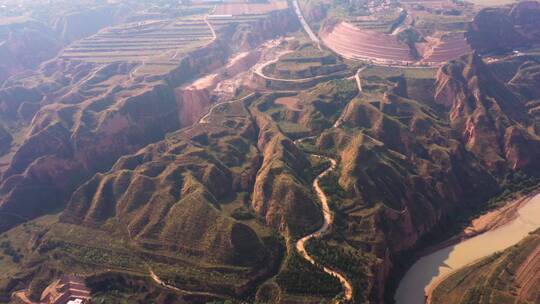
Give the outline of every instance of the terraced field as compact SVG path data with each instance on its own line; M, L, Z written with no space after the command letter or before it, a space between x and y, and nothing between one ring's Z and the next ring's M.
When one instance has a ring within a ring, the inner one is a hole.
M215 12L216 15L247 15L266 14L271 12L275 10L286 9L288 6L287 1L274 1L276 2L258 3L226 3L217 5Z
M268 17L269 14L276 11L288 9L288 3L285 1L270 1L272 2L260 3L224 3L216 5L212 12L208 17L208 21L214 26L219 29L221 27L233 23L243 23L261 20Z
M404 21L404 17L408 16L398 9L388 9L384 9L376 15L364 16L360 16L352 18L348 21L357 27L362 29L376 31L382 33L386 33L391 32L394 27Z
M213 40L213 32L205 20L201 19L165 20L155 20L124 24L120 26L106 29L93 36L82 40L71 45L62 52L61 58L91 62L108 63L120 61L142 63L142 67L136 71L140 73L165 71L175 66L180 55L208 43Z
M377 31L361 29L348 22L341 22L329 31L323 32L321 37L325 44L337 53L346 58L355 59L372 60L377 62L394 63L404 63L413 62L414 58L411 56L409 47L406 44L398 42L395 36L387 34L383 34Z
M377 31L358 28L354 24L346 22L341 22L329 30L323 32L321 36L327 47L346 58L360 60L367 60L382 64L406 65L413 64L439 65L452 59L454 59L471 51L470 47L465 39L463 32L450 33L445 35L441 38L427 38L433 42L423 45L424 49L418 57L413 56L414 53L410 46L405 43L399 41L398 36L394 35L381 33Z
M275 90L294 90L310 88L324 81L346 77L353 75L352 70L339 58L327 51L321 51L313 44L307 44L299 46L295 51L286 50L282 51L281 56L255 69L252 80L260 87L271 88Z
M232 23L246 23L264 19L268 16L265 14L238 15L222 15L214 14L208 16L208 22L217 29Z

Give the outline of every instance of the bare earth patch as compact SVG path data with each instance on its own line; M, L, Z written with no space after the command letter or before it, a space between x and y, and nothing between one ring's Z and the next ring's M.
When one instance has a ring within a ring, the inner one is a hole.
M295 97L279 97L281 98L277 98L274 102L275 104L284 106L288 109L295 111L300 111L301 109L299 105L298 106L299 99Z

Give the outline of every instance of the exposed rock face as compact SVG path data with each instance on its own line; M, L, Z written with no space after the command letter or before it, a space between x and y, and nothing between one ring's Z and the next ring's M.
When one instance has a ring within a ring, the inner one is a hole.
M477 14L470 25L466 34L468 41L472 48L482 53L489 52L501 52L510 51L516 48L525 47L540 43L540 3L536 1L524 1L518 3L511 7L493 8L488 8L484 9Z
M129 8L122 5L109 5L105 6L101 6L74 12L70 12L55 19L52 27L65 44L81 38L89 36L99 31L101 29L116 24L121 21L130 14Z
M202 117L213 101L212 96L214 92L222 83L222 82L234 77L238 74L247 71L257 62L260 57L260 51L254 49L253 51L243 52L232 58L224 67L217 70L216 72L199 79L189 85L180 87L175 89L176 98L178 106L179 118L182 126L188 126L198 121L199 118ZM226 95L233 95L233 91ZM222 92L217 92L218 94Z
M118 99L117 108L108 108L101 111L92 111L87 108L90 104L83 104L79 106L62 104L53 104L43 107L35 116L27 137L13 155L11 163L3 174L3 182L1 188L2 197L1 210L21 214L27 217L38 216L44 211L61 203L63 196L94 172L104 170L118 157L147 143L157 140L166 132L174 129L178 124L176 115L168 109L175 108L175 100L170 89L163 85L147 88L136 95L122 99ZM38 198L41 206L34 208L28 208L28 204L33 205ZM94 107L107 100L99 100L95 103L89 103Z
M452 131L439 122L435 113L413 101L389 94L379 108L366 103L355 103L348 107L344 122L349 126L365 128L367 133L352 137L330 133L326 136L335 137L335 143L339 148L342 161L339 183L350 195L368 206L382 205L375 219L375 224L384 232L387 246L394 252L409 248L415 244L419 237L428 231L456 206L463 203L463 197L487 196L497 189L496 182L452 136ZM390 117L395 116L408 117L406 121L398 122ZM323 137L319 140L321 144L329 141ZM392 225L384 224L390 220ZM351 234L360 232L351 230Z
M478 56L472 55L450 64L441 69L438 75L436 101L446 107L449 111L449 117L452 128L460 132L466 148L485 164L490 170L499 171L508 168L515 170L532 170L539 165L534 159L540 150L540 140L536 134L530 132L526 127L533 123L527 115L524 100L506 85L498 80ZM527 77L522 70L514 81L519 81L519 77ZM524 81L522 85L527 87L528 83ZM537 86L532 84L531 89Z
M40 63L55 56L62 44L54 32L44 24L33 20L25 20L27 21L17 22L0 26L0 84L10 76L22 71L34 68Z
M279 260L275 253L279 244L269 241L270 237L260 232L266 230L261 224L250 222L253 217L246 194L252 189L260 163L257 141L258 131L247 109L247 104L253 100L245 99L246 103L238 102L228 104L223 114L215 112L209 123L195 125L170 134L163 140L149 145L135 153L120 158L108 172L96 174L74 192L61 216L61 223L82 226L87 229L96 228L100 231L110 231L111 226L129 240L131 250L148 257L148 267L159 267L164 263L178 263L180 268L187 267L189 273L171 276L176 287L211 292L205 295L211 297L214 293L240 298L245 296L261 278L265 278L277 267ZM237 210L246 210L248 218L238 215ZM227 277L227 281L220 280L222 273ZM236 205L234 210L229 205Z
M50 12L51 16L47 18L40 16L43 20L38 20L28 17L15 18L10 22L9 18L0 27L0 84L11 76L21 72L35 69L39 64L56 56L60 48L73 41L94 34L104 27L113 25L122 21L124 16L129 16L129 8L117 5L105 5L73 12L61 10Z
M201 116L203 116L204 112L208 107L211 103L211 99L210 92L207 88L186 88L184 89L177 89L176 94L176 98L178 105L179 118L183 126L188 126L198 121Z

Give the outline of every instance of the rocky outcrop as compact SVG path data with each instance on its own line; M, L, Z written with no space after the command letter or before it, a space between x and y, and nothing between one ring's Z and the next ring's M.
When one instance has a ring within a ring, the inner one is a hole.
M73 12L69 12L57 17L53 22L52 27L54 30L64 43L68 43L96 33L101 29L118 23L124 20L128 16L130 15L130 8L123 5L105 5L103 6L93 7L87 8Z
M45 24L31 19L23 21L4 24L0 26L0 84L12 75L31 69L36 68L38 64L55 56L62 46L61 42L53 31Z
M532 124L524 105L524 101L505 84L499 81L477 55L471 55L449 64L439 71L437 82L436 102L446 107L449 112L449 120L453 129L460 133L466 149L472 153L492 170L501 172L509 168L513 170L532 170L540 165L533 161L539 150L540 140L537 135L527 130L527 126ZM527 82L522 84L527 87Z
M344 120L346 126L365 128L366 133L352 137L330 133L325 136L334 137L333 144L339 147L342 162L339 183L355 200L366 206L379 206L374 224L385 233L385 241L393 253L412 247L420 237L436 225L449 213L462 203L463 197L472 197L477 196L485 198L497 190L496 182L452 136L449 129L439 122L435 114L409 100L400 97L389 95L379 108L366 103L355 103L348 107ZM407 122L399 122L392 119L395 115L408 117ZM329 138L323 137L319 140L321 145L331 142ZM377 252L377 247L371 247L379 256L385 252ZM391 221L393 225L385 225L386 221Z
M47 8L47 13L43 16L36 16L35 19L25 16L9 18L0 26L0 84L10 76L36 69L38 65L56 56L59 50L71 42L94 34L105 27L117 24L130 14L130 9L124 6L113 4L94 7L73 8L68 6L61 8L55 7Z
M300 24L295 14L292 10L280 10L269 13L267 18L261 19L255 22L251 22L247 24L242 24L232 37L232 40L239 49L246 51L251 49L269 39L275 38L285 33L293 31L299 28Z
M473 49L483 53L501 53L511 51L517 48L528 47L540 43L540 3L536 1L522 1L510 7L488 8L481 10L470 24L467 31L466 36L469 43Z
M252 50L254 51L242 52L236 55L226 63L223 67L218 69L213 73L201 78L190 84L175 89L176 99L178 107L179 118L182 126L188 126L193 124L199 120L204 114L214 100L213 96L227 98L235 92L228 92L227 96L218 96L224 94L221 90L220 84L225 81L234 77L239 74L248 70L260 59L260 50ZM214 91L219 89L219 93Z

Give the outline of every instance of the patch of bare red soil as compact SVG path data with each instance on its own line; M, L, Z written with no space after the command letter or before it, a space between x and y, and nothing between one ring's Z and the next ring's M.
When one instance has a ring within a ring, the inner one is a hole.
M470 47L467 42L463 33L455 33L457 34L450 35L439 40L438 40L425 51L422 61L423 62L435 64L440 64L459 57L468 53L472 51Z
M301 109L298 104L298 98L292 97L279 97L281 98L277 98L274 102L276 104L284 106L289 109L293 111L300 111Z
M259 59L260 55L260 50L241 53L231 59L225 67L216 72L197 79L192 83L184 87L177 88L175 92L178 109L179 119L182 126L190 126L199 120L199 119L208 108L212 102L212 96L215 90L221 83L230 78L251 68Z

